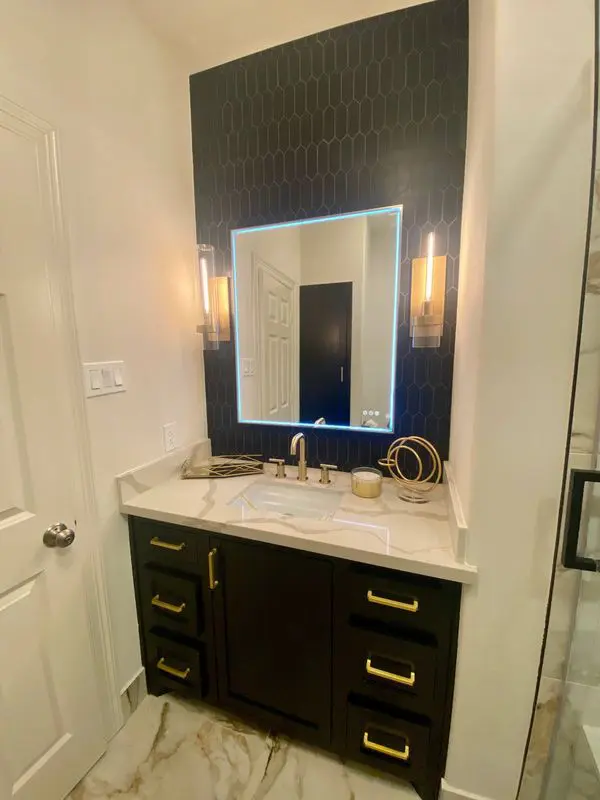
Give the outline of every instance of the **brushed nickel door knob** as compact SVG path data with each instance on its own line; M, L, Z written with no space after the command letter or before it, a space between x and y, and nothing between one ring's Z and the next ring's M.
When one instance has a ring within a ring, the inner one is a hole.
M46 547L53 548L66 548L70 546L75 539L75 532L63 523L58 523L51 526L43 533L43 543Z

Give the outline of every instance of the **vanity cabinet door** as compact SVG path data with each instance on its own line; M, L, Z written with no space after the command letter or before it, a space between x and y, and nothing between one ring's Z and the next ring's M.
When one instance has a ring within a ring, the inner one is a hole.
M213 604L217 653L219 702L233 711L253 718L263 726L322 745L329 745L331 730L331 687L332 565L327 560L294 550L247 542L230 538L211 537L211 548L214 555Z

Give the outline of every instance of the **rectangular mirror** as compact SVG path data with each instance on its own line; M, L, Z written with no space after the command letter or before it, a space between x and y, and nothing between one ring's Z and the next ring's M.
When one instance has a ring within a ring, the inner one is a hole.
M232 242L236 319L236 349L239 422L250 423L351 428L372 432L392 432L394 423L394 384L402 206L396 206L369 211L232 231Z

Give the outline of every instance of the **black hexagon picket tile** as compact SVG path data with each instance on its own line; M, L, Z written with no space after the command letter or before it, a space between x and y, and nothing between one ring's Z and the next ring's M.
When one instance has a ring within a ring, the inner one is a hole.
M231 274L230 231L235 228L364 209L403 202L404 216L398 324L398 366L396 378L396 435L421 434L432 439L445 459L448 453L467 107L468 27L467 0L440 0L326 31L193 75L190 80L198 241L214 243L221 273ZM205 353L208 427L215 453L247 450L277 457L284 452L289 430L237 424L234 346L226 343L219 351ZM438 252L448 255L446 313L442 344L438 350L412 350L409 337L410 260L423 254L426 236L435 229ZM385 452L393 436L352 432L310 431L308 450L311 462L328 461L345 468L377 461Z

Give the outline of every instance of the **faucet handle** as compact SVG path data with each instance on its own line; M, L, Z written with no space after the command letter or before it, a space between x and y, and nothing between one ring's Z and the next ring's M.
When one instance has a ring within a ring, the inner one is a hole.
M285 465L285 460L281 458L270 458L269 462L277 465L276 478L286 478Z
M329 474L330 470L336 470L339 468L335 465L327 464L320 464L321 473L320 484L327 484L331 483L330 476Z

